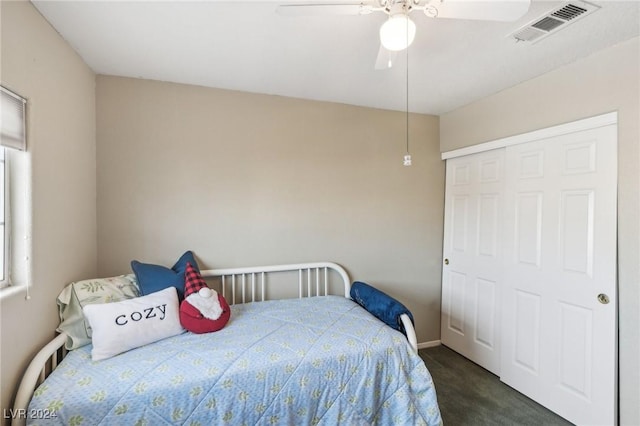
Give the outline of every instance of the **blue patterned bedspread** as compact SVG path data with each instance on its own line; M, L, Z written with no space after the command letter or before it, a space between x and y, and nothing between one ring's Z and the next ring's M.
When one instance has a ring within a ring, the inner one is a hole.
M398 424L403 425L442 424L432 379L421 358L415 354L401 333L390 328L350 300L337 296L320 297L251 303L233 306L231 320L220 332L201 335L186 333L142 347L103 361L92 362L90 356L91 345L72 351L35 393L28 411L47 410L58 417L51 420L29 420L31 424L95 425L158 425L162 424L195 425L310 425L314 424L337 425Z

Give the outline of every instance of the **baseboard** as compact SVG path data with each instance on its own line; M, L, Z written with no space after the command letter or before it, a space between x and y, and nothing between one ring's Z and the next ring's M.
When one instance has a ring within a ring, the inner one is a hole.
M434 340L436 341L431 341L419 343L417 344L417 348L420 349L428 348L433 347L439 346L441 345L441 341L439 340Z

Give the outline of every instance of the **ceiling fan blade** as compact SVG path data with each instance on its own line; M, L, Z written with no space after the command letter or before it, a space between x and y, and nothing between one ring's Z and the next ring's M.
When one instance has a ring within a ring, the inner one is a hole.
M366 15L374 11L373 6L363 3L356 4L287 4L278 6L276 10L277 13L283 16L315 16L338 15Z
M376 60L375 67L376 70L382 70L391 68L395 62L395 60L397 53L396 51L391 51L387 49L380 45L380 46Z
M430 11L430 7L425 8L425 14L432 17L445 18L496 21L503 21L507 22L516 20L523 16L528 10L530 5L530 0L442 0L438 3L432 6L438 11L434 17Z

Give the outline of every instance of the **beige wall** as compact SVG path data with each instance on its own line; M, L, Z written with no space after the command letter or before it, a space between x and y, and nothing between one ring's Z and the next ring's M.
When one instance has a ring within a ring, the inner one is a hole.
M31 155L33 211L32 226L32 283L31 300L25 300L24 293L0 296L1 339L0 343L1 409L9 408L14 395L18 378L22 375L28 361L41 346L53 337L58 322L55 298L66 283L73 280L95 276L97 260L96 232L95 93L95 75L28 2L13 2L1 1L1 58L0 78L2 83L28 99L28 144Z
M76 279L129 272L130 259L170 264L186 249L194 250L205 268L331 259L344 265L353 278L372 282L405 302L415 314L419 342L439 339L441 254L444 187L444 168L440 152L615 110L619 112L619 171L621 395L621 417L624 424L640 424L638 401L640 358L638 241L640 178L639 166L638 39L631 41L442 116L439 136L437 116L411 115L411 148L415 165L407 169L400 164L404 153L404 116L395 112L157 82L100 76L95 90L95 76L28 2L0 2L2 28L1 81L30 100L29 139L33 165L33 298L27 302L22 295L1 298L1 408L8 407L27 359L52 335L57 321L54 299L65 283Z
M620 410L621 424L640 425L640 236L638 215L640 211L640 107L640 41L636 38L562 68L441 116L441 151L446 151L596 115L612 111L618 111L619 126L618 235L619 254Z
M327 260L341 263L355 280L366 280L404 301L415 314L418 342L439 340L440 268L443 220L444 165L439 156L438 117L411 115L411 150L415 165L407 168L402 165L405 143L405 121L402 113L342 105L143 80L97 76L98 218L99 274L108 275L129 272L131 259L171 265L184 250L192 249L205 267L226 267Z
M131 258L169 263L186 249L193 249L205 266L228 266L328 259L344 264L354 279L368 280L404 300L415 313L419 341L438 340L444 166L438 155L438 118L420 115L411 116L411 148L415 166L405 169L401 164L404 147L404 115L386 111L137 80L100 77L97 92L93 73L28 2L1 2L2 35L1 82L29 99L29 141L33 172L33 292L28 302L22 293L1 297L1 408L10 407L18 380L32 355L52 336L57 322L55 298L65 283L82 278L128 272ZM99 232L96 217L96 128L99 142L98 188ZM98 270L96 234L101 256ZM96 127L96 95L100 118Z

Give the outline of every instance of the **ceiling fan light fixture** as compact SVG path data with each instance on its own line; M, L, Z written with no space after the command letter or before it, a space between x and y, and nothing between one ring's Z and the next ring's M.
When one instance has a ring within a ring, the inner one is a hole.
M384 48L391 51L398 51L403 50L410 46L415 38L416 30L416 25L406 14L401 13L389 17L389 19L380 27L380 41Z

